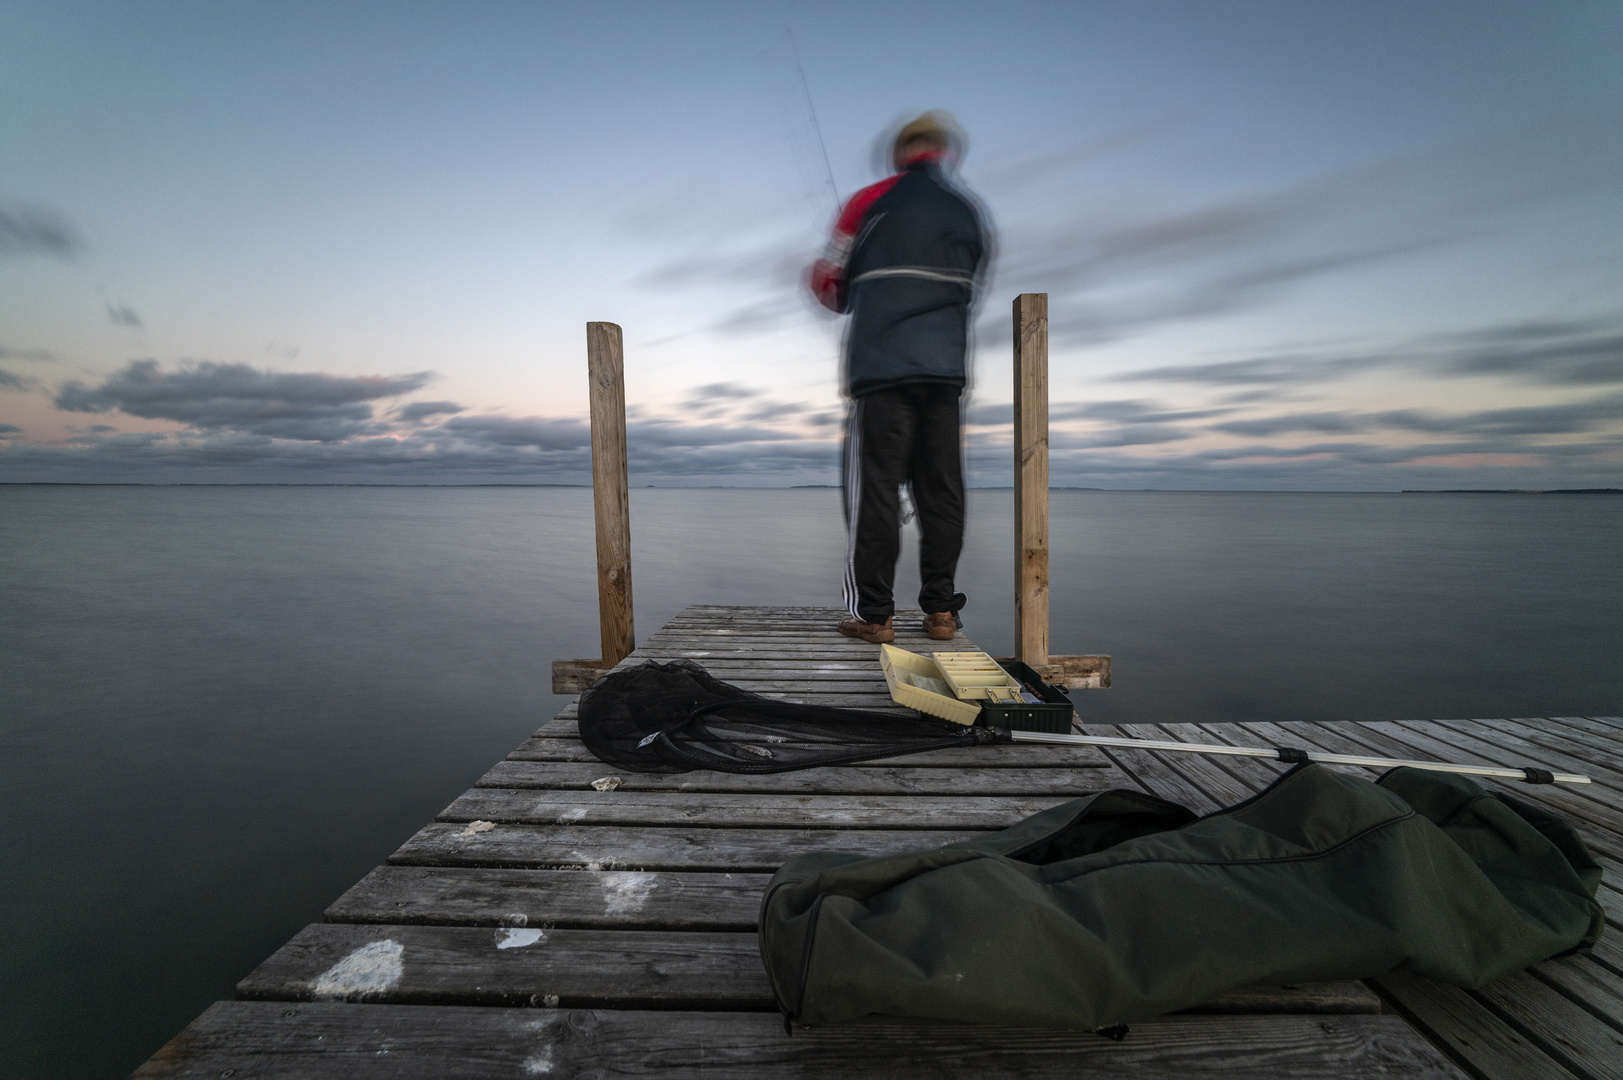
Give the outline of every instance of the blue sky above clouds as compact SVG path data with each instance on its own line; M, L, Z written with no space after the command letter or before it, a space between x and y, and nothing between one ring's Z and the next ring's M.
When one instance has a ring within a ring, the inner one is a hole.
M7 4L0 12L0 480L368 482L583 482L587 476L583 323L602 318L625 326L633 482L667 484L832 483L837 463L839 322L814 309L799 285L834 210L828 169L842 197L875 178L874 139L904 113L946 107L971 134L963 175L997 223L998 257L978 322L969 460L976 483L1008 483L1009 300L1024 290L1051 294L1054 483L1112 487L1358 488L1623 486L1623 8L1608 2L892 5ZM829 158L826 169L785 28L792 27Z

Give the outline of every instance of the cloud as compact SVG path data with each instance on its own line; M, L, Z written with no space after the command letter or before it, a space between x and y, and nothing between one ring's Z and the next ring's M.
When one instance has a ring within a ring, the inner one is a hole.
M28 391L36 388L38 384L36 380L10 372L0 368L0 390Z
M1574 120L1547 123L1351 168L1273 190L1236 191L1186 204L1157 205L1138 192L1078 197L1064 189L1087 190L1074 176L1054 176L1052 198L1011 200L1018 209L1003 232L998 277L1016 289L1050 292L1051 330L1059 341L1086 344L1112 341L1174 322L1254 309L1271 302L1296 285L1491 234L1527 221L1526 210L1579 192L1614 187L1623 148L1614 122ZM1000 310L989 310L986 327L1003 341L1008 317Z
M54 352L44 349L18 349L0 345L0 360L9 360L43 362L53 362L58 358Z
M1232 413L1231 408L1183 409L1171 408L1162 403L1140 399L1127 399L1077 403L1055 403L1050 409L1050 422L1078 419L1089 420L1103 420L1134 424L1184 422Z
M463 406L451 401L432 401L409 403L398 410L397 415L403 420L409 422L417 422L434 415L459 413L465 411Z
M1329 346L1299 349L1236 360L1155 367L1108 376L1114 382L1165 382L1224 388L1253 388L1252 401L1266 398L1263 389L1328 383L1373 371L1399 369L1408 374L1447 379L1498 376L1521 382L1553 386L1598 386L1623 384L1623 326L1614 321L1573 320L1512 323L1474 330L1365 344L1361 347Z
M202 429L229 429L267 437L331 442L376 431L369 402L413 392L429 382L431 372L392 376L338 376L316 373L277 373L239 364L203 362L163 372L156 360L135 360L94 388L75 380L64 384L54 400L58 410L101 414L115 410L142 418L174 421Z
M116 325L138 329L143 326L143 322L137 313L130 307L124 304L115 305L107 302L106 308L110 323Z
M687 401L706 401L718 398L745 399L758 396L760 392L737 382L720 382L698 386L688 394Z
M54 212L38 206L15 206L9 209L0 206L0 258L44 255L65 259L74 258L84 250L85 245L74 228Z
M13 438L22 432L23 429L15 425L0 423L0 440Z
M763 401L744 412L743 419L751 421L766 421L777 420L800 415L808 411L809 407L806 403L773 401Z
M1384 430L1460 436L1473 435L1542 436L1594 431L1623 420L1623 394L1614 394L1586 401L1549 405L1514 407L1453 414L1414 409L1374 412L1328 411L1292 414L1248 420L1228 421L1210 426L1210 430L1256 437L1265 437L1291 433L1361 434Z
M590 446L590 429L587 422L579 418L510 417L498 415L467 416L447 420L439 429L468 442L490 446L523 447L546 451L578 450Z
M45 477L101 475L111 477L191 476L320 480L338 477L388 481L488 480L590 483L591 462L589 427L583 419L564 417L512 417L487 414L453 417L436 427L415 427L322 442L220 427L172 432L118 433L101 424L78 433L66 446L12 445L0 452L0 468L13 477L28 470ZM685 482L723 480L748 483L828 482L837 464L837 442L823 432L807 435L750 425L696 424L654 418L629 425L630 470L640 479Z
M1460 375L1504 375L1540 383L1574 385L1623 384L1623 328L1592 321L1563 322L1547 321L1509 325L1456 335L1453 354L1442 364L1449 373Z

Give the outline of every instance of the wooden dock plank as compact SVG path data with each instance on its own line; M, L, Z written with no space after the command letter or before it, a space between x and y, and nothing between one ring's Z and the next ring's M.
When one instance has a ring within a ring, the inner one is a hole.
M388 858L393 865L462 866L772 872L795 854L816 850L835 850L875 856L921 849L984 835L982 831L901 832L882 830L651 828L608 826L543 826L498 824L488 831L470 833L466 825L431 822Z
M1623 1080L1623 1029L1608 1024L1528 972L1520 972L1491 982L1474 994L1572 1071L1601 1080Z
M1111 759L1095 749L1022 744L1018 745L999 744L965 748L947 749L853 763L840 768L881 769L905 768L918 769L1069 769L1074 768L1089 769L1112 768ZM532 736L507 756L508 761L590 762L597 764L594 779L614 772L590 753L579 740L573 718L548 726L548 734Z
M1452 1057L1478 1076L1500 1080L1582 1080L1462 989L1407 973L1395 973L1374 982L1382 995L1435 1044L1447 1048Z
M801 1029L788 1039L776 1014L222 1002L212 1006L135 1074L133 1080L171 1080L251 1075L257 1080L344 1077L402 1080L485 1080L490 1077L651 1078L658 1080L860 1080L891 1076L926 1076L941 1080L1039 1080L1085 1076L1093 1080L1162 1080L1236 1076L1264 1080L1337 1080L1354 1075L1404 1080L1457 1080L1465 1075L1394 1016L1271 1016L1175 1017L1136 1025L1122 1042L1077 1033L873 1019L825 1029Z
M644 791L573 792L480 787L467 791L437 816L437 821L462 823L483 820L501 823L592 825L708 826L722 831L743 828L793 828L910 830L972 829L991 830L1007 828L1036 813L1070 800L1066 797L912 796L724 793Z
M871 767L829 767L762 775L744 775L702 770L672 774L645 774L610 770L598 762L575 764L508 760L498 763L476 782L476 787L588 791L597 782L612 778L620 791L760 794L871 795L953 795L994 792L1007 796L1044 795L1078 797L1109 787L1126 786L1129 782L1099 756L1090 753L1067 768L1008 768L993 770L895 767L877 763Z
M1618 767L1623 758L1623 747L1619 747L1619 757L1608 760L1585 756L1573 742L1560 736L1534 735L1534 729L1501 720L1473 720L1467 721L1433 721L1437 727L1462 734L1497 747L1516 758L1530 763L1547 762L1552 771L1574 772L1589 775L1596 786L1612 789L1606 798L1611 799L1623 793L1623 768Z
M555 927L582 929L695 930L750 931L755 928L769 873L548 870L474 867L426 867L385 865L374 869L325 911L328 922Z
M248 1000L353 1000L401 1004L555 1005L563 1007L684 1008L776 1011L777 1006L760 959L755 933L663 931L659 932L490 927L318 923L308 926L238 984L238 997ZM1356 981L1284 987L1250 987L1223 996L1195 1011L1228 1014L1271 1013L1347 1014L1380 1012L1378 999ZM393 980L355 979L347 973L370 962L382 947L395 957L398 974Z

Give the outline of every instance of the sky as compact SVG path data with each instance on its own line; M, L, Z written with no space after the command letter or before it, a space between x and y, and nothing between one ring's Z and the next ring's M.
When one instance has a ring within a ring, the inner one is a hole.
M1012 481L1010 301L1022 291L1050 294L1051 477L1057 487L1330 490L1623 487L1623 5L1607 0L987 4L91 3L0 1L0 481L215 483L589 483L584 323L607 320L624 327L631 482L662 486L835 484L839 465L841 320L817 307L801 283L842 198L880 178L882 133L925 108L950 110L970 137L957 178L988 210L997 250L977 311L966 447L972 485L1007 486Z

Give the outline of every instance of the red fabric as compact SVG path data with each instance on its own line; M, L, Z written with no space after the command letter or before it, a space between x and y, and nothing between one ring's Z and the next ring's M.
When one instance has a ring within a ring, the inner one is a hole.
M903 174L899 173L861 190L852 196L840 213L824 258L817 260L812 269L810 285L819 302L831 310L841 313L844 309L844 272L851 245L868 211L874 203L898 181Z

